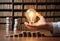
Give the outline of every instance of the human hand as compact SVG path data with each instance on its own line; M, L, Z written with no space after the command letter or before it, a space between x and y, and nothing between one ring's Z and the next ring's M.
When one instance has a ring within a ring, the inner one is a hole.
M38 14L36 14L38 18L39 16L40 21L39 19L36 23L30 24L26 22L24 23L27 28L32 29L40 29L45 27L46 25L46 21L44 17L40 14L36 13Z

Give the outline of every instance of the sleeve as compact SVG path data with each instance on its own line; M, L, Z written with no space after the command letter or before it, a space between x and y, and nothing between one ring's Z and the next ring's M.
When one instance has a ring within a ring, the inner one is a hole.
M52 22L53 28L53 34L59 34L60 32L60 22Z

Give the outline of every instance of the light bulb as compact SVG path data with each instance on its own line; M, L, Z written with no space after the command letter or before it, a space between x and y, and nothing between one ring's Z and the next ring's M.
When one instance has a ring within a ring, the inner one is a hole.
M25 14L26 17L29 23L30 24L34 23L36 20L36 11L33 9L28 9Z

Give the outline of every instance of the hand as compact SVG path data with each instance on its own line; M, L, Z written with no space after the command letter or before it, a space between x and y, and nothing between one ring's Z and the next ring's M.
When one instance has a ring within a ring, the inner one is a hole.
M45 27L46 25L46 21L44 17L40 14L37 13L36 15L41 19L37 21L39 22L37 22L32 24L28 24L27 22L24 23L27 28L32 29L40 29Z

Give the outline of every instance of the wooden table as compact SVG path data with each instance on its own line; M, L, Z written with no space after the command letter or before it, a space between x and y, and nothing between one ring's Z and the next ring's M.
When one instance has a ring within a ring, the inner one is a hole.
M0 41L60 41L60 37L14 37L16 38L10 37L5 37L5 31L0 31ZM19 32L19 31L18 30L18 32Z

